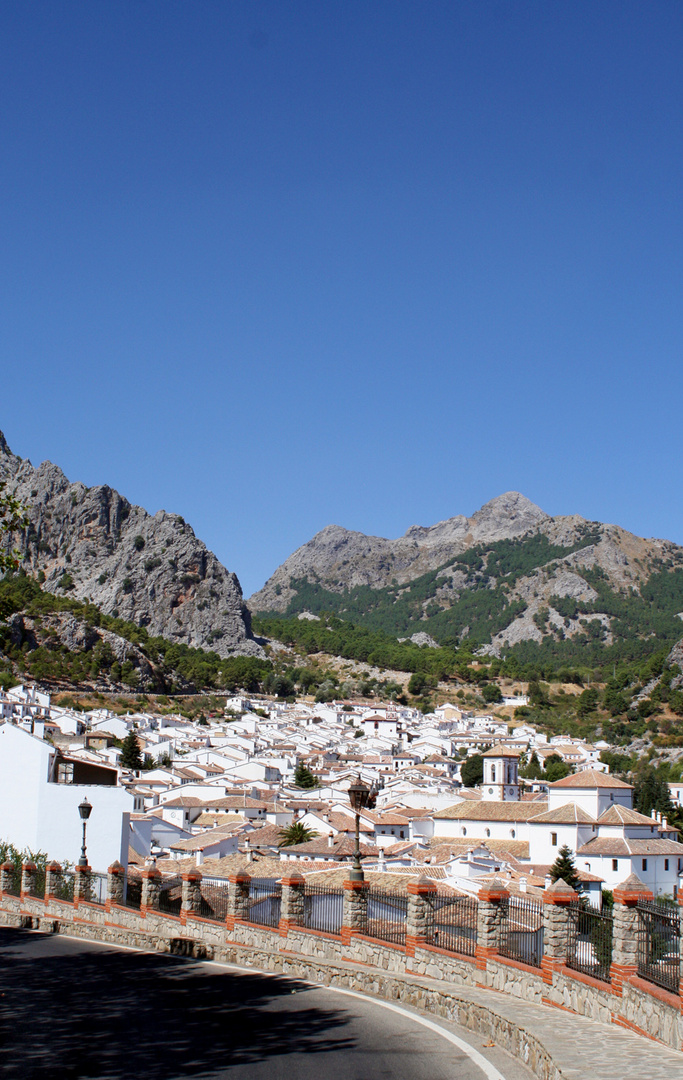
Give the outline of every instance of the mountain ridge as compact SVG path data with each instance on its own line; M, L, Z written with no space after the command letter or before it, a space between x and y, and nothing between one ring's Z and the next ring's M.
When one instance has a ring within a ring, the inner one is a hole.
M683 549L669 541L641 538L616 525L591 521L576 514L552 517L517 491L495 497L468 518L461 514L430 526L412 526L396 541L328 526L295 551L248 602L253 611L286 614L330 610L344 618L398 635L424 631L441 641L468 638L497 654L516 645L585 638L587 622L594 624L589 632L609 646L620 636L663 633L671 641L675 628L671 603L683 605L682 577L672 578L674 598L661 609L667 626L648 626L644 610L650 603L640 595L652 577L666 569L683 569ZM631 618L632 628L624 632L624 618ZM661 583L657 582L657 594L661 601Z
M250 616L237 576L226 569L179 515L160 510L153 516L106 484L89 487L80 482L70 482L59 466L47 460L37 467L12 452L0 431L0 477L26 508L30 526L19 537L22 570L44 583L47 590L91 601L105 613L145 627L150 633L197 648L209 648L220 655L262 655L262 648L252 637ZM5 541L7 549L18 542L16 536Z

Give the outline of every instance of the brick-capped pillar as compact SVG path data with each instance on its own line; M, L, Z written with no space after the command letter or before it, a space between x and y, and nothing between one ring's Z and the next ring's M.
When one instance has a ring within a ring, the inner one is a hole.
M0 865L0 893L10 893L12 889L14 878L15 868L12 862L6 861Z
M279 931L282 936L286 936L289 928L304 925L305 902L305 881L303 877L297 870L289 875L282 878L281 914L279 924Z
M500 930L505 900L509 899L509 892L502 886L492 884L479 890L477 899L478 903L477 912L477 939L475 955L475 965L480 970L485 971L489 957L498 953Z
M92 868L89 866L84 866L76 865L74 869L74 902L82 900L86 901L90 898L91 892L91 880Z
M142 881L141 900L141 911L152 910L159 910L159 904L161 888L161 875L160 871L153 867L151 867L142 871L141 876Z
M367 920L369 884L365 881L347 881L343 882L344 895L343 900L343 921L341 933L343 943L348 943L354 933L367 933Z
M31 861L27 861L22 864L21 892L22 896L26 895L30 895L34 892L36 884L37 868L36 864Z
M621 995L624 981L637 972L637 950L639 923L637 904L639 900L653 901L653 894L633 872L627 879L614 889L613 926L613 946L610 973L611 984L614 992Z
M427 944L438 944L434 939L435 912L434 905L434 900L437 894L437 887L434 881L423 876L418 879L407 882L408 904L406 935L406 955L414 956L415 948Z
M236 922L247 920L248 915L251 878L248 873L241 871L228 877L228 900L226 920L227 929L231 930Z
M181 875L182 883L182 890L181 917L189 915L199 915L201 910L201 903L202 899L201 890L202 873L198 870L194 869Z
M679 990L680 1006L681 1013L683 1016L683 949L681 949L680 954ZM681 921L683 921L683 892L679 892L678 897L678 903L681 908Z
M541 964L543 980L548 985L552 984L553 971L565 965L567 956L567 944L569 913L569 905L578 899L578 894L562 879L558 879L555 883L545 890L543 895L544 935L544 953Z
M51 860L46 866L45 893L45 899L52 897L56 894L62 884L63 876L61 865L57 862Z
M107 877L107 898L105 906L106 910L110 910L111 906L116 905L123 906L125 879L126 871L121 863L117 860L109 866Z

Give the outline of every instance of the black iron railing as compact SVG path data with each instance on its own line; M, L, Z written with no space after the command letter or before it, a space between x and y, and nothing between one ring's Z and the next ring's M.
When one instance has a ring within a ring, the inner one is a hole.
M438 894L429 900L434 912L433 931L429 943L445 950L471 956L475 956L477 937L477 899L469 897Z
M54 895L57 899L73 903L75 895L75 874L73 870L63 870L60 876L57 884L54 890Z
M171 877L163 878L160 884L159 899L159 911L169 915L180 916L182 903L182 879L180 875L175 875Z
M33 886L30 891L30 895L37 898L44 898L45 894L46 876L46 872L45 867L39 867L36 872Z
M605 982L610 982L610 970L612 955L613 929L613 919L610 913L599 911L579 901L571 903L569 909L567 943L567 966Z
M9 879L5 892L11 895L20 896L22 879L22 871L21 867L14 866L9 875Z
M107 875L98 873L90 874L84 899L93 904L102 906L106 903L107 897Z
M680 940L680 909L665 902L658 901L652 902L638 901L637 906L638 917L637 970L641 977L677 994L679 990L681 951Z
M395 944L404 945L406 937L406 927L408 907L408 896L380 888L370 887L368 891L366 926L362 929L369 936Z
M124 905L134 909L140 909L142 896L142 880L139 876L128 874L126 880L124 887Z
M343 920L343 890L334 889L326 886L306 883L304 901L304 927L334 934L340 934Z
M543 906L541 901L528 898L510 897L502 902L499 950L501 955L535 967L540 967L543 954L544 931Z
M263 879L251 878L247 914L248 921L270 927L277 927L280 920L282 887L281 882L271 879Z
M225 922L228 910L228 882L214 882L203 880L201 884L201 897L199 915L204 918L219 922Z

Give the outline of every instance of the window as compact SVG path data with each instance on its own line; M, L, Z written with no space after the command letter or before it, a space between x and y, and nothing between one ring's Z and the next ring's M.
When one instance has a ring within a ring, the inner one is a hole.
M668 858L664 860L664 870L667 871L669 870L669 860Z
M466 836L467 834L467 829L464 827L463 826L461 832L463 836Z
M612 859L612 871L614 872L618 871L618 859Z
M643 857L642 862L642 869L643 871L647 871L647 859Z
M490 828L486 828L485 832L485 836L488 838L490 838L491 834L491 832Z
M496 779L496 770L495 765L491 765L491 779L492 783L495 783Z
M516 835L515 831L516 830L512 829L510 831L510 837L514 839Z
M551 846L555 847L556 845L557 847L557 833L552 831L551 836Z

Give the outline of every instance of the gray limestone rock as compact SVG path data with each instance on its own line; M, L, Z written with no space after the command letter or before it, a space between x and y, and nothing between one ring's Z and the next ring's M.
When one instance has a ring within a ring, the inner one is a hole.
M224 657L236 654L262 656L262 649L252 637L250 618L236 574L229 572L195 535L181 517L162 510L152 516L106 485L89 488L83 484L70 482L59 467L47 461L35 468L29 460L14 456L0 432L0 476L28 509L30 524L20 540L24 569L33 576L45 575L44 588L55 593L90 600L104 612L146 627L149 633L192 646L212 650ZM66 621L58 632L69 635Z

